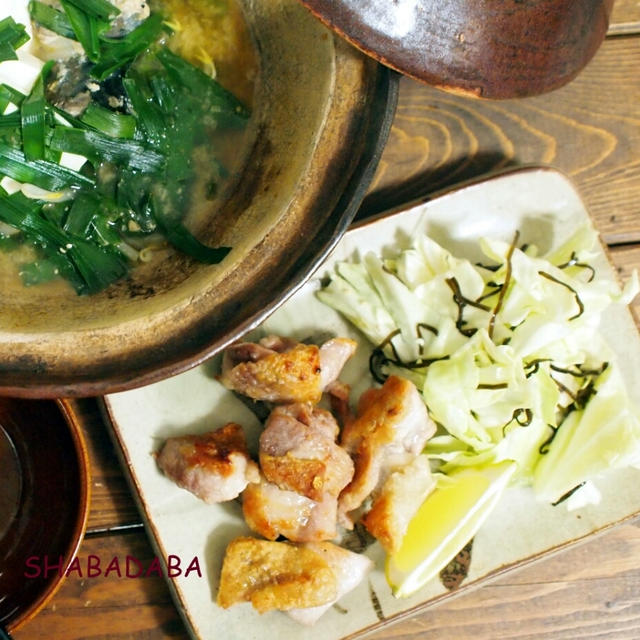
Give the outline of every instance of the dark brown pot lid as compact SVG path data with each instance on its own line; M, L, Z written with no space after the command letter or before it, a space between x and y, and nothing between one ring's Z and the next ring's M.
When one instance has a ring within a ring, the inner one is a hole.
M595 54L606 33L613 0L440 0L300 0L322 21L370 56L406 75L444 89L461 91L488 98L510 98L536 95L560 87L573 79Z

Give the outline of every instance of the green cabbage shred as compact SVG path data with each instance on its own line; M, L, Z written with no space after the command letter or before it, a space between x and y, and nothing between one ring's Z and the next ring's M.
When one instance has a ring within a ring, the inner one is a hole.
M342 314L374 344L370 363L373 377L381 383L391 373L411 379L419 389L438 431L425 448L435 471L446 475L465 467L512 460L518 464L513 483L531 486L539 500L557 504L585 485L585 502L599 499L591 482L609 469L640 465L640 413L630 400L613 351L598 331L602 314L611 304L629 304L639 290L636 272L622 290L614 282L596 273L590 263L596 255L597 234L590 225L579 228L565 244L543 257L534 246L521 244L517 233L512 242L483 238L479 245L487 260L481 265L456 256L425 235L416 239L412 247L384 260L370 252L358 262L338 262L327 284L317 292L319 299Z

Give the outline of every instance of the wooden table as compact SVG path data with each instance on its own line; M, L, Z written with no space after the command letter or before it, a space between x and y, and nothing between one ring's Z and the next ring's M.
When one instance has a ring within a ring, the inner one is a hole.
M570 85L546 95L517 101L487 102L446 94L405 79L400 82L400 101L391 136L361 215L367 215L488 171L528 163L547 163L569 174L576 183L623 277L640 266L640 0L617 0L608 37L590 65ZM472 640L603 638L619 640L640 638L640 522L629 522L584 544L507 575L417 616L375 634L374 638ZM17 640L162 639L188 637L162 578L130 579L111 576L99 579L68 578L47 608L15 635ZM94 399L75 402L91 450L93 496L87 536L80 550L81 558L93 553L104 559L129 555L145 561L154 556Z

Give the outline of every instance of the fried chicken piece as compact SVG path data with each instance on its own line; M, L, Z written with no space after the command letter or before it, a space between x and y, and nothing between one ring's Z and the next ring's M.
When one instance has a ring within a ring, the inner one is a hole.
M242 496L243 515L248 526L257 533L270 540L274 540L281 536L295 542L323 541L335 538L337 534L337 498L328 496L319 501L315 501L293 491L280 489L277 485L269 482L263 477L259 483L248 485Z
M321 372L321 387L325 391L333 382L337 380L342 370L349 359L354 355L357 345L357 341L347 338L332 338L322 344L319 352Z
M435 481L431 473L429 461L427 455L419 455L412 462L400 469L391 473L375 496L370 509L362 518L362 522L366 528L381 544L388 553L392 553L398 550L411 520L428 495L435 487Z
M256 343L238 343L227 348L224 353L220 381L228 388L256 400L284 403L307 402L316 403L320 400L323 390L336 379L346 362L355 351L356 341L344 338L334 338L324 343L321 347L299 343L276 336L269 336Z
M294 404L276 407L271 413L260 437L259 459L262 470L267 480L276 484L281 488L297 492L315 501L322 501L327 495L336 498L345 486L351 481L354 471L353 461L347 452L335 442L339 430L339 426L330 412L307 404Z
M350 385L338 380L327 386L326 390L328 397L332 413L336 416L340 424L345 426L354 419L350 406L349 401L351 390Z
M345 425L340 442L354 458L355 470L353 479L339 496L339 517L346 527L352 526L353 521L349 513L359 508L367 498L379 485L389 472L411 462L421 451L427 441L435 432L436 427L429 417L424 403L413 383L397 376L390 376L381 388L372 388L362 394L359 401L357 417Z
M274 609L285 610L319 606L335 600L338 592L336 573L322 553L307 547L240 536L228 545L223 562L217 599L217 603L224 609L241 602L249 602L261 613Z
M258 482L260 478L258 466L250 459L244 433L241 426L235 423L230 423L218 429L199 435L190 435L168 438L157 457L157 464L164 473L179 486L189 491L205 502L211 504L231 500L237 497L249 483Z
M327 542L309 543L304 547L315 551L323 557L336 574L337 584L337 593L335 599L324 604L312 607L289 609L286 614L301 624L311 626L338 600L357 586L373 567L373 562L364 555L347 550Z

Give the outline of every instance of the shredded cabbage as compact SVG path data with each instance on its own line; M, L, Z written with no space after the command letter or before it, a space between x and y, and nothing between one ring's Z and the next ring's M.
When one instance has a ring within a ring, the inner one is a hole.
M631 403L615 361L615 356L598 331L603 311L613 304L629 304L639 290L636 272L623 289L594 271L590 263L596 255L597 234L591 226L585 226L551 254L539 256L535 246L518 246L518 236L510 243L494 239L481 239L480 247L487 260L482 265L457 257L428 237L417 238L414 246L384 260L370 252L359 262L339 262L328 283L317 293L319 299L341 313L373 342L372 373L380 381L392 373L410 378L420 390L439 431L425 448L436 471L445 475L463 467L513 460L518 468L511 481L532 486L539 500L556 503L584 486L583 499L596 502L598 493L592 481L608 469L640 465L640 413ZM571 499L569 505L581 504L584 500Z

